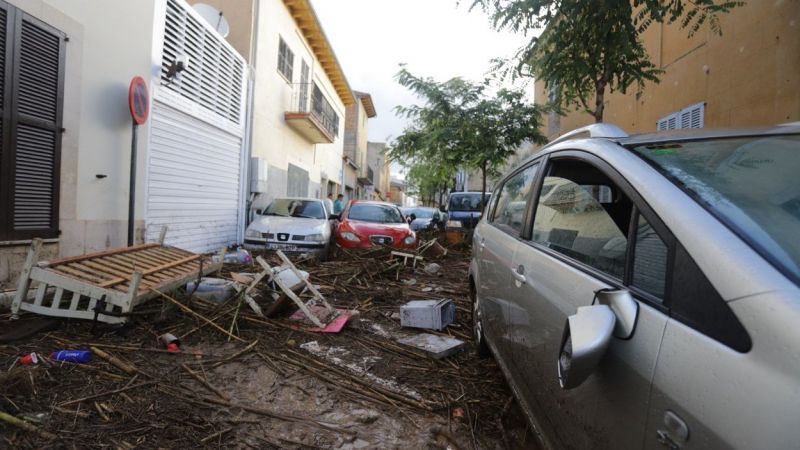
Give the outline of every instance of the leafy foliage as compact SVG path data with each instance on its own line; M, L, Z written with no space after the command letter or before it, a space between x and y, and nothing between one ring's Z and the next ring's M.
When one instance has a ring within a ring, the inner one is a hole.
M679 23L692 36L707 22L713 32L721 34L719 15L745 3L741 1L713 0L473 0L471 8L480 8L489 13L494 27L528 35L537 30L545 30L538 36L533 36L511 61L499 61L497 67L510 70L514 76L530 76L544 81L553 101L563 107L576 107L594 116L597 122L602 122L606 92L625 91L633 84L642 89L647 81L658 82L662 71L653 64L639 37L654 23Z
M489 79L477 84L457 77L441 83L429 78L416 77L403 66L396 76L398 83L412 91L425 102L421 105L397 106L396 112L410 120L410 126L394 142L389 153L391 158L410 167L409 178L420 192L429 192L425 189L436 189L452 180L458 168L477 169L482 172L484 193L487 176L496 175L507 159L523 142L528 141L541 144L547 141L539 132L542 112L545 108L528 102L522 90L502 89L492 94Z

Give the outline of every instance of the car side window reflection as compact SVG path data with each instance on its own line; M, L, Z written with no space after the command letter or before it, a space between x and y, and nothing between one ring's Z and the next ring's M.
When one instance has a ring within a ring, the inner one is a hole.
M632 285L660 299L664 298L668 257L668 248L653 228L643 216L639 215L637 224L632 275Z
M539 164L534 164L524 169L507 180L500 191L499 195L494 196L497 202L491 222L508 233L516 236L520 233L524 225L525 215L531 200L529 195L534 183Z
M536 212L533 229L533 241L546 246L562 254L621 280L625 270L628 227L632 211L632 202L601 172L587 163L578 161L554 162L548 176L544 180Z

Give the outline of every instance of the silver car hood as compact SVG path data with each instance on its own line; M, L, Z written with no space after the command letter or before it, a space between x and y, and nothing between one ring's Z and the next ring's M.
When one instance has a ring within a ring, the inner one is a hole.
M286 233L303 235L316 234L324 234L329 231L329 227L328 220L322 219L314 219L294 217L270 216L259 216L248 226L248 230L254 230L261 233Z

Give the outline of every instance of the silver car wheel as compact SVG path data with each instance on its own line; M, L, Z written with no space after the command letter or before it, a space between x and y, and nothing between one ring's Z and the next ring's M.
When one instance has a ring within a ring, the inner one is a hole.
M477 354L482 357L490 356L490 352L483 333L482 314L479 299L475 291L474 287L471 287L471 294L473 302L473 309L472 313L473 323L473 336L476 348Z

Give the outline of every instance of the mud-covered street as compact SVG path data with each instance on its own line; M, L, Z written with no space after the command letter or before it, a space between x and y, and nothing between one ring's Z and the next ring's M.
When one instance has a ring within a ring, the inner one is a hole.
M416 268L391 259L388 251L344 254L329 262L299 261L297 267L306 271L328 301L337 308L356 311L340 334L311 332L305 324L290 319L292 305L270 318L259 317L238 296L220 304L189 297L183 288L140 306L127 325L114 327L88 321L59 321L25 313L14 323L2 314L4 340L42 326L42 331L0 346L0 409L24 421L24 427L0 427L1 445L13 448L415 448L487 449L530 448L535 442L494 360L477 358L471 340L471 313L467 285L468 249L449 248L445 257L424 259ZM399 306L411 300L448 298L456 302L456 321L441 332L400 327ZM465 346L452 356L436 360L420 350L396 341L425 332L464 340ZM93 361L83 364L54 361L46 357L58 349L91 349ZM168 353L157 338L167 332L180 338L180 353ZM256 272L254 265L225 265L217 277L230 278L230 272ZM273 302L266 286L254 298L267 311ZM35 351L40 355L38 365L20 365L20 357ZM274 255L263 255L274 262Z

